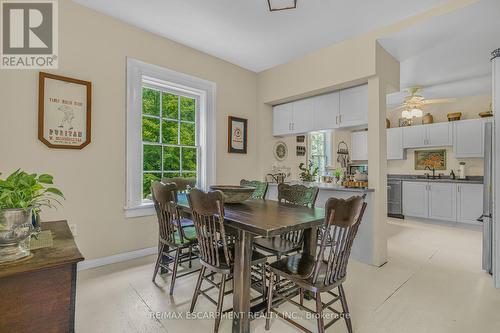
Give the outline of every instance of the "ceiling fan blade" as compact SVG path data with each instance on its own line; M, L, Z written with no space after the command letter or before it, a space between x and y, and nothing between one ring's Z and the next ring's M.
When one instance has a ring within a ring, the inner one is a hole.
M442 99L432 99L424 100L423 103L426 104L433 104L448 103L452 103L456 101L456 99L454 98L444 98Z

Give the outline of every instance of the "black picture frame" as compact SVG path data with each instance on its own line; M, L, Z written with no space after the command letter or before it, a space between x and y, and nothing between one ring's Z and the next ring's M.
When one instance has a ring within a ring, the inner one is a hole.
M248 120L246 119L232 116L228 116L228 153L246 154L247 152Z

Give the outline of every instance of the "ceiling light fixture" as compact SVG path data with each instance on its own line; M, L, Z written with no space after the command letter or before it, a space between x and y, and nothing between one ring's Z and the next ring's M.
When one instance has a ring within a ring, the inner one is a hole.
M268 2L270 12L274 11L278 11L291 9L295 9L297 6L297 0L267 0Z

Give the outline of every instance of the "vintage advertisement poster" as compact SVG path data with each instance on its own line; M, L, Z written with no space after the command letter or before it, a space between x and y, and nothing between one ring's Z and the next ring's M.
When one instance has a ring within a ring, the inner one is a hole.
M40 106L40 119L42 127L39 131L44 135L40 139L47 145L52 148L70 148L81 149L90 142L90 82L80 81L74 79L50 76L41 77L40 88L41 95Z

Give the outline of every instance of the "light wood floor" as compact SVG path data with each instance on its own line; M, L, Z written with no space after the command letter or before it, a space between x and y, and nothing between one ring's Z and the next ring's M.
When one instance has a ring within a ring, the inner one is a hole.
M493 289L491 277L481 270L481 235L479 231L421 223L407 219L402 221L391 219L388 225L389 235L388 246L389 262L381 268L373 267L351 260L345 285L355 332L364 333L419 333L500 332L500 290ZM168 295L169 279L157 278L157 285L150 282L155 258L152 256L80 272L77 285L76 320L76 332L108 333L117 332L170 332L213 332L213 319L185 319L197 276L193 275L177 280L174 297ZM271 331L283 333L298 331L293 327L278 318L271 321ZM214 305L200 297L195 311L214 311ZM251 322L252 332L264 332L265 319L258 319ZM327 332L346 332L344 321L339 321ZM221 322L220 332L230 332L231 324L230 318ZM169 319L166 313L178 312L184 319ZM315 331L315 321L303 319L302 323ZM293 307L286 305L279 308L285 311L296 311L297 315L304 315ZM231 296L225 298L226 306L231 307ZM160 313L155 318L152 313Z

